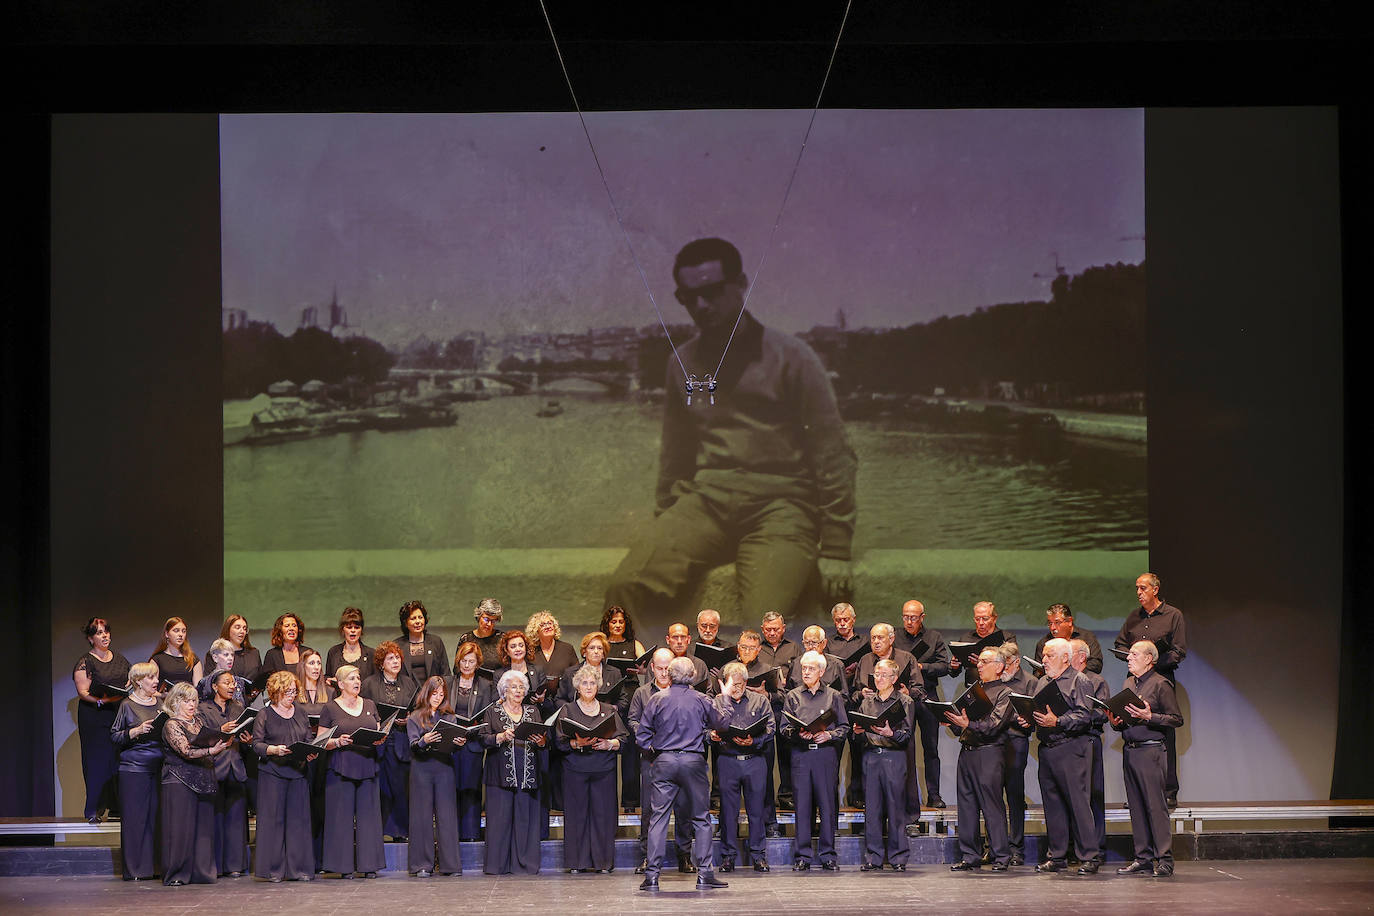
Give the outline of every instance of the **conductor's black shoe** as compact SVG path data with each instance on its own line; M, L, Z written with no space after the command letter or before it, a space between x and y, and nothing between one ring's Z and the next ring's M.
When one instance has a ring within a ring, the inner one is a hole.
M640 864L635 867L634 872L636 874L645 874L647 870L647 859L643 859Z
M768 861L763 858L754 859L753 867L756 872L761 872L766 873L771 871Z
M834 860L822 860L822 869L828 871L835 871L839 870L838 863Z
M931 795L928 800L927 806L936 809L945 809L946 805L942 798L938 795Z
M1037 865L1035 870L1039 873L1052 873L1062 871L1067 867L1064 861L1048 860Z
M1099 864L1095 859L1091 859L1080 866L1077 871L1077 875L1092 875L1097 873L1099 869Z
M1152 873L1153 868L1151 863L1147 861L1133 861L1133 862L1116 870L1117 875L1148 875Z
M991 866L991 870L995 872L1003 872L1008 870L1008 865L1004 863L1000 863L994 862Z
M699 889L712 889L728 887L728 883L717 878L713 872L708 870L698 872L696 880L696 887Z
M1011 866L1023 866L1025 862L1024 856L1020 854L1012 854L1010 861Z
M765 837L770 839L773 838L781 838L783 835L779 825L775 824L769 824L765 830Z
M796 860L792 866L792 870L797 871L805 871L810 869L810 863L804 860Z
M657 876L646 876L639 886L639 890L656 891L659 889L659 882Z
M1154 863L1152 871L1152 876L1157 878L1166 877L1172 877L1174 873L1173 865L1161 862Z
M955 872L962 871L967 871L978 870L980 867L979 863L973 862L961 861L951 865L950 870Z

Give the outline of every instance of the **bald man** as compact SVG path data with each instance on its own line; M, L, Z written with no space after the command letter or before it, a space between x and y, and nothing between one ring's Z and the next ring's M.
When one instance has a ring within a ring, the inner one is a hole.
M910 653L916 662L922 684L928 697L937 697L939 679L949 675L951 658L947 643L940 632L926 625L926 611L923 602L910 598L901 607L902 627L895 632L894 643L896 648ZM924 765L927 803L932 807L944 808L940 793L941 767L938 745L942 724L922 701L914 704L915 721L920 730L920 749ZM913 743L908 749L912 756L913 770L916 748Z
M1091 719L1091 683L1071 666L1071 648L1067 640L1053 639L1046 644L1043 657L1046 673L1037 683L1037 694L1053 682L1069 706L1062 716L1038 702L1033 715L1040 749L1038 779L1043 799L1047 838L1046 858L1036 867L1037 873L1057 872L1066 869L1070 843L1070 822L1081 875L1095 874L1099 867L1097 839L1090 803L1091 764L1091 745L1088 735Z
M636 733L646 705L651 697L670 686L669 664L675 657L669 648L659 648L653 654L650 664L650 682L636 689L631 700L627 718L628 729L632 735ZM650 809L653 759L641 754L640 777L640 797L643 802L639 840L641 863L635 870L637 874L644 874L648 864L648 828ZM685 794L679 796L674 813L677 854L680 872L690 873L696 870L691 861L692 835L689 828L690 814L687 809L687 798Z

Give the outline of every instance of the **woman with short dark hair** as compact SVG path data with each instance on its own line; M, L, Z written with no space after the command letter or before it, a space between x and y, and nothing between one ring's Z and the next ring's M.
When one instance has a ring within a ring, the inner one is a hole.
M214 758L214 771L219 790L215 800L214 825L217 872L220 877L239 877L248 870L247 787L247 772L240 746L252 737L250 731L244 728L235 740L230 738L231 748ZM199 704L198 713L207 728L220 732L232 727L245 708L235 695L240 689L240 679L227 667L210 674L210 696Z
M451 673L446 648L441 638L427 632L428 611L419 600L411 600L402 605L397 613L402 629L402 639L397 641L406 649L404 657L406 672L417 683L423 683L430 677L437 676L446 677Z
M364 681L376 671L372 660L374 649L362 641L365 623L364 615L361 609L349 606L345 608L339 618L338 631L342 641L329 649L325 659L325 676L332 684L338 669L344 665L351 665L357 668Z
M124 656L112 650L110 624L102 617L91 617L81 631L91 647L75 663L72 675L78 698L77 719L85 794L84 815L91 824L100 823L102 812L108 813L114 806L117 785L118 755L110 733L128 684L130 663Z
M406 735L408 711L418 687L404 668L403 650L395 642L388 640L378 644L373 657L376 673L363 681L360 695L378 704L379 714L383 720L387 717L381 710L381 703L403 709L377 753L378 778L384 834L396 842L406 842L410 823L408 804L411 760L410 745Z

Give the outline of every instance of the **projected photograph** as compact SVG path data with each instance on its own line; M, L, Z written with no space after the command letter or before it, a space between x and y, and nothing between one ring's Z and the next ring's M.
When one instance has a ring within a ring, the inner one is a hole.
M776 609L799 621L825 620L836 599L852 600L862 622L895 617L902 600L920 596L934 626L966 628L974 601L994 600L1006 628L1042 628L1047 604L1069 603L1086 629L1114 630L1134 604L1131 582L1147 565L1144 113L1134 110L820 110L808 135L809 110L595 112L576 113L224 115L221 120L225 610L269 620L286 607L331 630L343 606L362 606L386 632L403 600L423 599L437 629L465 630L481 597L499 597L512 624L545 607L571 628L595 626L608 603L624 604L642 627L656 627L712 606L735 628Z

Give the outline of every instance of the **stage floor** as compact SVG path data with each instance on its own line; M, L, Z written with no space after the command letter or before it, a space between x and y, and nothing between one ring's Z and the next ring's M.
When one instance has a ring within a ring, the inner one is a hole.
M1111 868L1096 876L1038 875L1029 866L1004 873L952 874L946 866L919 866L905 873L864 874L849 866L837 873L793 873L786 866L767 875L738 871L729 875L729 889L698 893L692 876L665 872L659 893L638 892L639 877L628 871L606 876L577 876L548 872L535 877L489 877L473 872L462 877L419 879L385 871L378 880L319 878L311 882L275 885L247 878L221 880L217 885L165 888L155 882L130 882L105 877L44 877L0 878L0 912L100 914L207 911L232 912L270 907L276 911L422 913L451 911L560 914L598 910L616 913L688 913L704 905L715 911L732 913L891 913L907 906L944 913L977 910L984 912L1049 911L1057 913L1285 913L1374 911L1374 859L1269 860L1179 862L1173 879L1118 877Z

